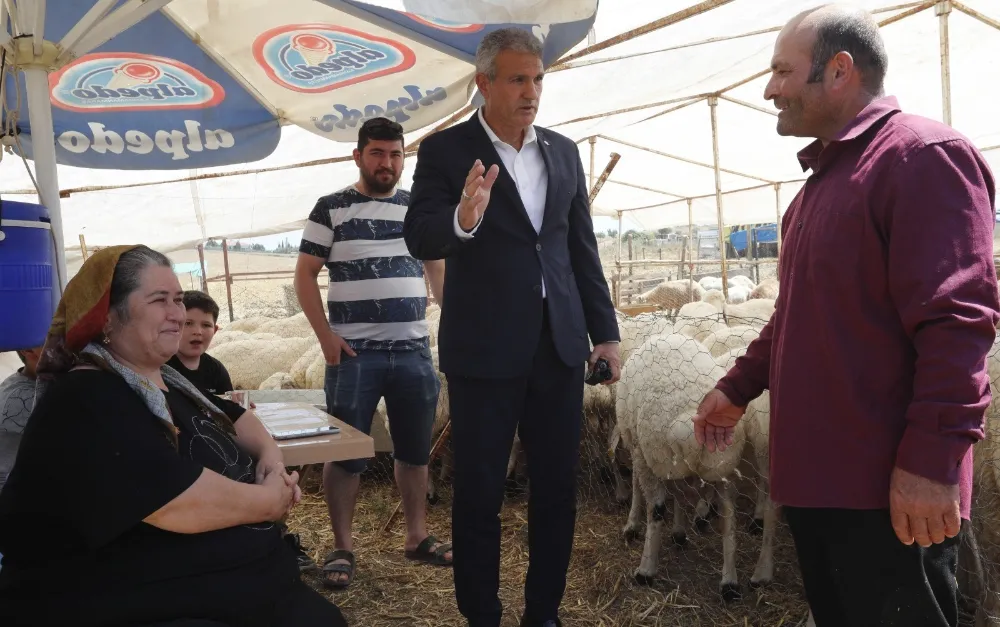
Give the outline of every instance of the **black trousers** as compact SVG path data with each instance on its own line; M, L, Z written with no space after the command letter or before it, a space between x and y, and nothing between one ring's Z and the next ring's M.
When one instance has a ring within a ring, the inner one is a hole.
M347 623L339 608L303 582L297 582L284 593L274 607L253 616L249 616L225 622L203 619L184 619L147 625L144 627L347 627Z
M794 540L807 598L818 627L956 627L958 622L958 590L956 578L959 538L946 539L944 543L924 549L915 544L907 546L900 542L893 531L888 510L819 509L784 507L784 514Z
M456 598L459 609L471 627L499 627L503 608L498 597L501 529L499 515L503 504L506 469L516 430L527 458L530 487L528 509L529 566L525 584L525 624L533 624L556 618L566 585L566 573L571 556L576 513L576 488L581 426L584 364L568 368L557 355L546 316L530 376L510 379L474 379L448 374L454 465L452 524L454 554L453 565Z

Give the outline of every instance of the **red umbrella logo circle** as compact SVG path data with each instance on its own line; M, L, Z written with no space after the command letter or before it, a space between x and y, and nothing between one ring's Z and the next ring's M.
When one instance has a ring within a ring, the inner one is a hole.
M137 82L149 83L161 77L162 73L160 69L156 66L148 63L138 62L130 62L122 65L115 69L115 74L125 75L124 76Z
M313 33L299 33L291 38L292 47L296 50L310 63L315 63L325 60L335 52L335 43L326 37Z

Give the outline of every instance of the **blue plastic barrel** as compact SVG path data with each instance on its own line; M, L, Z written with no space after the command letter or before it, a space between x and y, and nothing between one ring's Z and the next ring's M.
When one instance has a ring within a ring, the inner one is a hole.
M45 207L37 204L0 200L0 352L38 347L44 343L54 311L52 302L53 274L53 250L49 215Z

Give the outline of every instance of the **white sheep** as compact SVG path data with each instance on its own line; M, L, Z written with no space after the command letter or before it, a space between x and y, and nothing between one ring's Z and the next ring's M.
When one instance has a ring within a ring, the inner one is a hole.
M775 301L770 299L753 299L741 304L726 305L724 313L727 323L733 326L751 326L760 330L766 325L775 311Z
M267 333L271 333L283 338L309 337L314 335L314 331L304 313L300 313L293 316L285 318L273 320L262 324L254 330L254 334Z
M722 277L706 276L701 278L698 282L705 291L717 290L721 291L723 286L723 282L721 278Z
M715 307L718 311L722 311L726 303L726 299L721 289L713 289L705 292L702 298L703 302L710 304Z
M746 287L748 292L753 290L756 286L753 280L746 276L738 274L728 277L728 283L730 290L737 287Z
M728 298L727 303L732 304L737 304L746 302L752 289L742 285L739 285L728 288Z
M252 317L233 321L223 328L224 331L242 331L248 333L252 333L258 329L263 324L273 321L275 318L261 317Z
M276 372L261 383L258 389L261 390L280 390L295 389L294 383L290 374L285 372Z
M317 340L313 337L287 338L278 341L263 339L237 340L210 349L208 353L223 363L229 372L235 388L245 390L257 389L269 377L276 372L287 372L310 346Z
M975 627L1000 627L1000 335L997 336L987 359L990 382L991 402L986 412L986 438L974 446L974 508L972 514L972 528L963 532L959 553L959 586L961 594L970 598L977 605Z
M751 292L749 298L750 300L757 299L769 299L773 300L777 299L779 288L778 280L771 278L761 281Z
M672 332L682 334L692 338L703 332L715 331L726 326L723 317L721 303L719 307L707 302L697 302L688 304L681 308L674 323Z
M635 351L624 366L624 374L616 392L616 408L622 440L632 453L633 472L637 474L647 506L646 540L642 558L635 574L638 581L648 583L656 573L668 492L674 497L674 540L684 537L684 520L679 497L684 493L683 482L715 482L721 502L723 526L723 574L720 586L725 598L730 599L740 595L735 557L735 512L732 483L728 480L736 471L746 439L745 428L741 420L736 426L732 445L724 451L711 453L697 444L693 434L693 418L700 400L725 373L705 346L685 335L675 333L651 338ZM752 582L761 584L767 574L763 554Z
M694 338L703 343L709 350L713 357L717 357L737 348L745 348L754 339L758 336L757 330L749 326L738 325L732 327L724 326L715 330L698 334Z
M230 330L226 329L218 332L214 337L211 343L211 347L217 347L232 341L241 340L252 339L250 332L235 330Z
M290 370L290 374L297 389L310 389L309 381L307 375L309 368L314 362L321 361L325 363L321 345L317 342L309 348L293 365Z

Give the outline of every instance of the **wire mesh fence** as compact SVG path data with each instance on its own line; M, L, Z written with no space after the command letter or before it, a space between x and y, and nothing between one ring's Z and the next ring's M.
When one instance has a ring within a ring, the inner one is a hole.
M723 453L710 454L695 445L691 422L698 403L750 344L773 313L777 286L772 280L751 287L742 303L726 303L711 282L667 281L644 294L644 301L659 310L633 315L618 314L624 376L616 386L585 386L576 537L563 608L565 620L577 625L805 625L808 614L791 539L780 514L767 497L769 402L767 393L752 403L737 431L735 445ZM364 474L355 521L355 541L363 568L351 590L336 600L362 624L464 625L454 603L450 574L414 570L400 558L403 522L388 523L400 499L394 483L388 422L383 401L376 410L372 429L377 455ZM210 292L223 308L221 327L208 352L226 364L236 388L301 395L301 399L322 405L325 362L317 341L295 298L291 274L233 281L230 285L235 321L227 322L225 282L209 282ZM993 521L1000 505L999 451L995 435L977 446L973 534L964 541L959 574L965 624L1000 627L1000 525ZM527 563L527 501L530 490L526 461L515 440L510 459L503 522L501 597L508 608L519 608ZM318 471L305 477L306 499L288 522L318 562L333 544ZM447 437L432 464L428 498L428 522L437 537L450 538L451 468ZM1000 398L1000 342L989 359L994 398L987 417L991 434L996 428ZM447 380L439 373L442 385L433 433L437 441L448 422ZM430 304L427 313L435 346L439 307ZM504 624L516 625L518 610L513 609Z

